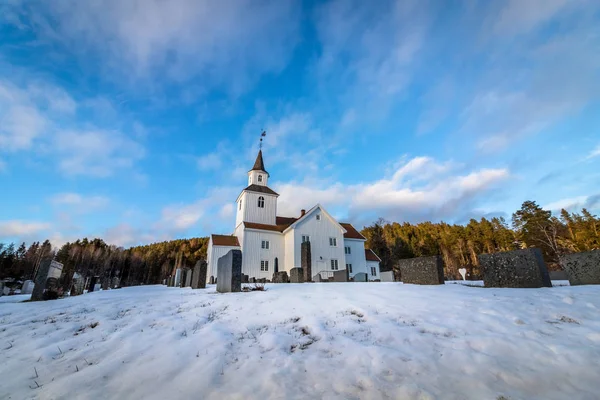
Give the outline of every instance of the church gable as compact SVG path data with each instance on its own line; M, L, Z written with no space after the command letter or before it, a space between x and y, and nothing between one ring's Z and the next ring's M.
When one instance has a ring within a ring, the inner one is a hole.
M318 204L311 209L293 223L292 223L288 229L297 229L302 225L306 224L313 219L318 222L327 221L335 226L344 233L346 233L346 229L341 225L319 204Z

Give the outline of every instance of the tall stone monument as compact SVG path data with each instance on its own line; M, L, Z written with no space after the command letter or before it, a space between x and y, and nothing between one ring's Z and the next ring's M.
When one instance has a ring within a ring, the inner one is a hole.
M488 254L482 254L478 256L480 267L483 271L484 287L530 288L552 287L548 271L539 248L529 248L525 249Z
M192 289L202 289L206 288L207 264L207 262L203 260L200 260L196 262L193 272L191 285Z
M241 292L242 270L242 252L239 250L230 250L226 255L218 259L217 266L217 292L223 293L232 292Z
M62 274L63 264L51 259L46 259L41 261L35 279L35 283L30 301L40 301L58 297L58 280Z
M304 282L312 282L312 264L311 245L310 241L306 241L301 244L301 268L304 275L303 278ZM291 276L291 270L290 273Z
M580 285L596 285L600 284L600 250L590 251L570 254L560 257L560 263L566 273L571 286Z

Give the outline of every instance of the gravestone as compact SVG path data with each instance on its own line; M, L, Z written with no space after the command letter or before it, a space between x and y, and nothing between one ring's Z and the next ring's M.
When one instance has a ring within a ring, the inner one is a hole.
M254 277L250 277L248 281L250 283L256 283L256 278Z
M484 287L528 288L552 287L548 271L544 262L540 249L536 248L530 248L519 250L488 254L482 254L478 256L480 268L483 272Z
M213 285L211 284L215 284L215 280L214 276L210 276L209 283L209 284Z
M312 277L312 282L317 282L317 283L322 281L320 273L316 274L316 275Z
M96 292L101 290L101 284L97 283L96 283L94 287L94 291Z
M182 283L182 270L180 269L176 269L174 284L175 287L181 287Z
M290 271L290 283L304 283L304 273L303 268L292 268Z
M192 277L192 270L190 269L186 269L185 272L185 286L183 287L191 287Z
M2 281L0 281L0 297L4 295L4 282Z
M242 276L242 283L249 283L249 276L244 274Z
M23 284L21 290L21 294L32 294L34 287L34 282L31 280L26 280Z
M171 276L170 275L167 279L167 285L168 287L172 287L173 285L173 277Z
M560 263L567 275L570 285L595 285L600 284L600 250L589 251L566 255L560 258Z
M393 271L383 271L380 273L381 277L381 281L384 282L394 282L394 276Z
M362 272L355 274L353 280L354 278L354 282L368 282L368 276L366 273Z
M402 282L406 284L433 285L444 284L443 264L441 256L433 256L431 257L422 257L407 259L403 259L399 260L398 265L401 271Z
M466 279L467 269L465 268L461 268L458 270L463 279L464 282Z
M88 293L94 291L99 277L95 276L94 276L90 278L88 286Z
M333 271L333 282L347 282L348 280L347 270L339 270L337 271Z
M226 255L218 259L217 266L217 292L223 293L234 292L241 292L241 287L242 275L241 271L242 263L242 254L240 250L230 250Z
M312 264L311 245L310 241L306 241L301 244L301 268L303 272L303 278L304 282L310 282L312 277ZM291 276L291 270L290 273Z
M275 283L288 283L289 281L288 275L286 271L282 271L280 272L275 272L273 275L272 282Z
M105 277L102 281L102 290L108 290L110 286L110 278Z
M119 288L120 286L120 277L113 277L112 282L112 288Z
M195 265L192 277L192 281L191 285L192 289L202 289L206 288L207 264L205 260L198 260Z
M60 277L62 272L63 264L51 259L46 259L41 261L35 278L35 282L31 297L31 301L39 301L51 298L58 298L58 280ZM48 282L51 278L53 282Z

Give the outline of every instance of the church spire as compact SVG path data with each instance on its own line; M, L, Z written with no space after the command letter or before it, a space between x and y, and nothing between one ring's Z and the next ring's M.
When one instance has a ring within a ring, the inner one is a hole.
M265 170L262 152L262 148L261 150L259 150L256 160L252 169L250 170L253 171L261 171L268 172Z

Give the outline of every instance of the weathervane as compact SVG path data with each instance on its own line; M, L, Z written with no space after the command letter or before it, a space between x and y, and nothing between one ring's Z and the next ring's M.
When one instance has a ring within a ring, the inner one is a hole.
M266 131L264 129L261 134L259 147L262 151L263 139L266 135Z

